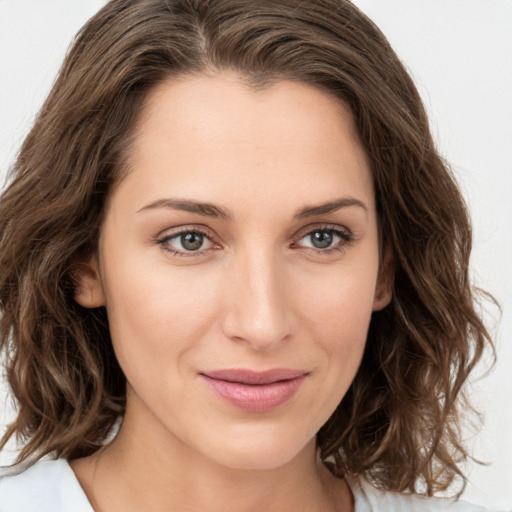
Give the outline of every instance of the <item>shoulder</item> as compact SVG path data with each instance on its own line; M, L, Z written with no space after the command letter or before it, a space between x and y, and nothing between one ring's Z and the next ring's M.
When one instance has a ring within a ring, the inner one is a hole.
M491 510L462 501L452 499L428 497L381 490L377 489L364 479L359 477L349 477L347 480L354 495L355 505L355 512L437 512L441 511L452 512L491 512Z
M8 471L0 474L0 512L94 512L87 499L71 468L66 460L59 460L39 462L20 472Z

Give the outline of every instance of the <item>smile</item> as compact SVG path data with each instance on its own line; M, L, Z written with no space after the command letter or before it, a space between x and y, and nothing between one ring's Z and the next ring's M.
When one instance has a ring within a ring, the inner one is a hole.
M252 412L263 412L272 410L285 403L293 397L308 374L308 371L284 369L279 368L263 372L255 372L251 370L236 369L211 371L200 374L212 391L235 407Z

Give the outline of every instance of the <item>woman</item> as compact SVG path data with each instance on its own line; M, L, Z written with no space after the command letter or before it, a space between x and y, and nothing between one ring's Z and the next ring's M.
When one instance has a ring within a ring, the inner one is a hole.
M113 0L81 30L56 83L20 153L0 206L2 338L8 378L20 408L2 443L15 434L26 440L17 460L26 471L0 479L0 510L225 510L327 510L476 510L465 503L426 498L463 477L458 464L468 456L459 439L459 413L469 409L462 390L469 374L491 341L474 307L468 272L471 233L465 207L456 185L434 148L425 113L413 83L378 29L347 1L147 0ZM105 442L120 417L120 429L111 442ZM47 454L59 460L33 464Z

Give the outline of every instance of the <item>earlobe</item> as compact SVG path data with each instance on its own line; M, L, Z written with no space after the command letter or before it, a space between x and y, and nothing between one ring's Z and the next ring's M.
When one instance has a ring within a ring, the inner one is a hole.
M377 311L381 310L389 304L392 298L395 271L394 260L394 256L392 250L388 247L384 252L384 257L381 264L378 278L375 291L373 307L373 311Z
M86 308L95 308L105 305L105 297L99 271L99 267L97 257L93 256L88 262L81 262L76 264L73 272L76 287L74 297L77 303Z

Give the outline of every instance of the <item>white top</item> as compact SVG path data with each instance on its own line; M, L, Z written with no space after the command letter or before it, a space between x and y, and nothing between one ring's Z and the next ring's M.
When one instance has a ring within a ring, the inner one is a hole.
M67 461L63 459L39 462L23 472L15 475L0 477L0 512L94 512L94 511ZM481 508L464 502L438 498L428 498L378 490L362 478L351 478L347 480L353 493L355 501L355 512L436 512L440 511L459 512L489 512L488 509Z

